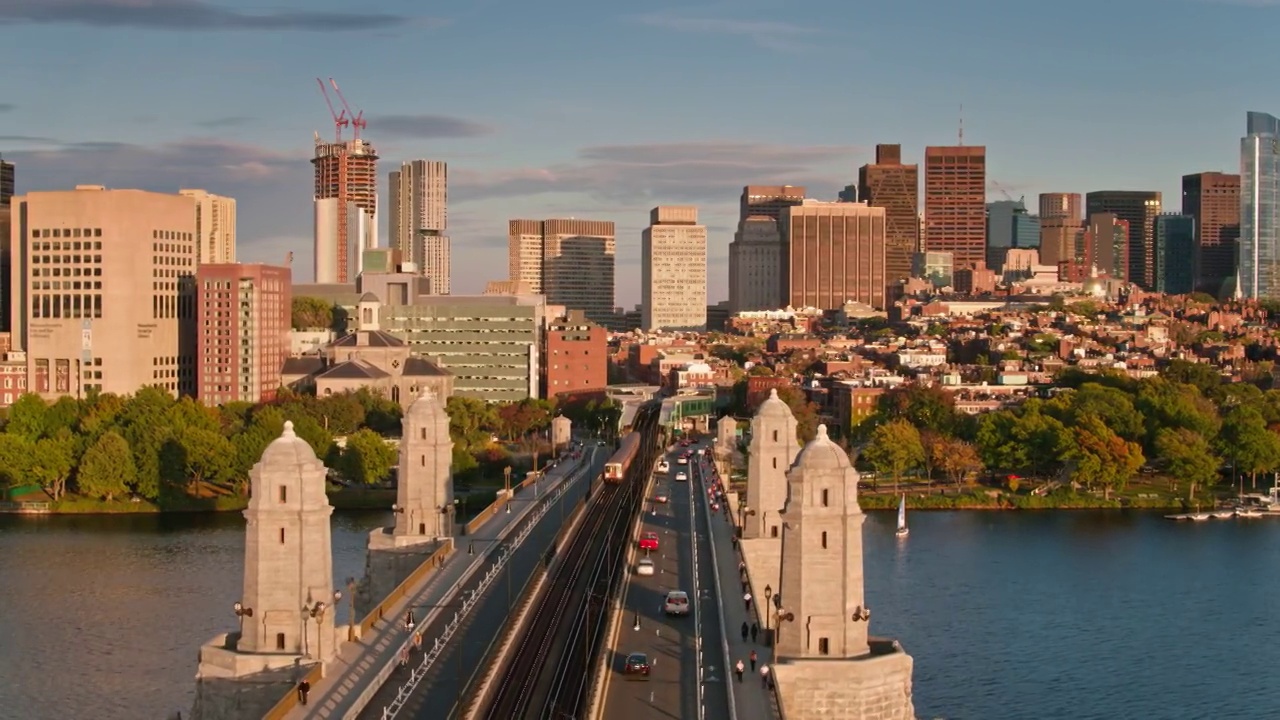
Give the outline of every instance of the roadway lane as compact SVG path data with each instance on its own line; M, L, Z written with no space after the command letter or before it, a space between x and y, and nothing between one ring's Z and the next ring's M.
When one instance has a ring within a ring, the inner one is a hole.
M458 702L484 668L485 658L498 635L511 608L516 603L565 521L582 501L592 481L600 475L608 455L607 448L598 448L590 468L585 475L574 482L535 527L472 610L396 717L424 720L448 720L456 717ZM406 668L398 668L359 717L363 720L381 720L383 710L394 698L414 667L421 663L422 655L415 655ZM459 549L465 554L470 548L476 555L485 554L496 560L506 547L494 541L493 534L481 532L475 536L459 538ZM455 612L452 605L419 607L415 614L423 618L437 606L442 610L436 623L423 634L423 650L429 650ZM473 575L461 592L469 596L484 578L484 570ZM459 594L457 606L465 595Z
M690 720L703 717L728 718L723 690L699 693L700 682L723 682L723 674L717 666L713 677L702 677L702 669L719 665L720 643L717 615L718 607L710 581L710 556L703 538L706 531L705 518L695 512L694 493L700 490L693 472L696 455L689 466L676 464L681 447L666 456L671 466L671 474L655 476L639 531L659 533L659 551L651 554L656 571L654 576L639 576L634 573L635 564L645 553L636 550L630 561L618 634L613 643L611 663L604 691L605 701L602 717L612 720L647 720L657 717ZM683 590L689 594L693 607L689 616L668 618L661 609L668 590ZM633 680L622 674L625 657L634 651L648 654L652 668L649 680ZM654 503L650 499L662 493L670 497L667 504ZM681 471L691 475L688 481L678 482L673 479ZM701 703L710 701L704 716L700 709ZM702 658L699 649L699 632L702 636ZM634 629L638 616L640 629Z

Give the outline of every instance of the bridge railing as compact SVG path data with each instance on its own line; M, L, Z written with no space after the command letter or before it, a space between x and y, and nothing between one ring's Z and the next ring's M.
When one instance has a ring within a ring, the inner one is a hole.
M279 702L264 715L263 720L282 720L292 710L297 707L299 702L296 686L290 689ZM316 664L305 674L299 680L299 684L304 681L313 686L319 682L323 675L323 664Z
M477 530L486 522L503 509L510 499L504 495L500 495L497 499L478 514L469 522L464 526L466 535L471 535Z
M386 612L400 600L407 595L409 591L442 566L445 560L454 549L454 538L447 538L439 549L430 556L411 573L385 598L364 617L359 626L361 635L368 631L378 622L384 618Z

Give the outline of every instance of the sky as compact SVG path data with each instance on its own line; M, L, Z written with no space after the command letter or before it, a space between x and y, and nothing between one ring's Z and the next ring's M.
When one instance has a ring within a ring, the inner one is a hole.
M655 204L696 204L709 231L709 302L727 298L728 255L741 189L746 184L803 184L816 199L832 199L883 142L903 144L904 162L920 162L926 145L955 145L962 117L965 144L988 146L988 201L1025 196L1033 209L1037 193L1123 189L1163 191L1165 210L1180 210L1180 175L1209 170L1236 172L1246 110L1280 113L1280 98L1269 95L1275 54L1255 29L1280 22L1280 0L1081 0L1071 3L1000 0L798 0L785 4L755 0L639 6L582 0L442 2L431 0L64 0L0 0L0 155L16 164L19 192L96 184L167 192L197 187L238 199L239 260L279 263L293 250L296 281L309 281L312 267L311 157L314 132L329 140L335 129L315 78L333 78L369 123L363 134L379 151L383 206L387 173L409 159L446 160L449 164L454 293L481 292L487 280L505 278L507 219L565 217L614 220L618 234L617 303L629 308L640 300L640 234Z

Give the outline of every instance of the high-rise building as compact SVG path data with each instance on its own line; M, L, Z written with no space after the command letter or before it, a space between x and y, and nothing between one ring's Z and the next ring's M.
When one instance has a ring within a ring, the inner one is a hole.
M780 239L777 220L766 216L750 216L740 222L739 227L729 247L729 307L731 314L747 311L779 309L785 305L783 301L783 270L784 246Z
M4 161L2 156L0 156L0 207L6 207L10 206L12 198L16 191L15 172L15 164Z
M611 221L569 219L523 220L509 220L509 279L525 285L535 293L545 295L547 303L583 311L591 321L602 322L613 315L616 248L615 224Z
M377 247L376 205L377 201L377 154L372 145L363 139L323 143L317 135L312 163L314 167L314 202L315 282L320 283L351 283L358 274L363 250Z
M707 228L698 223L697 207L691 206L660 206L651 210L649 227L643 231L641 280L642 300L642 328L646 330L705 330L707 299Z
M1104 212L1090 214L1088 226L1085 232L1084 250L1078 254L1085 267L1096 271L1098 275L1123 280L1130 275L1128 267L1131 256L1129 249L1130 235L1130 227L1128 222L1120 218L1114 213Z
M884 208L871 207L863 203L829 202L805 200L802 204L786 208L782 216L781 231L785 240L789 305L795 308L841 309L846 302L859 302L878 309L886 308L885 254L886 212Z
M1198 223L1196 218L1186 214L1164 213L1157 217L1155 222L1156 264L1156 291L1168 294L1185 294L1193 292L1195 288L1196 227Z
M1055 266L1063 262L1068 262L1083 258L1077 256L1077 248L1083 245L1083 226L1084 210L1082 196L1077 193L1044 193L1039 196L1040 214L1040 263L1044 265Z
M236 262L236 201L232 198L215 195L200 189L181 189L178 194L195 200L197 238L197 260L199 264L214 263L224 264Z
M1246 134L1241 143L1241 228L1237 291L1247 298L1268 299L1280 297L1280 118L1262 112L1248 112Z
M608 333L604 328L588 321L580 311L570 311L564 317L548 319L545 335L543 358L542 397L553 400L562 395L581 395L603 391L608 386Z
M71 191L35 192L13 197L14 276L22 278L13 305L14 342L28 353L28 389L48 398L70 395L78 397L91 390L128 395L153 384L176 394L192 394L195 388L195 328L196 216L192 198L134 190L108 190L102 186L82 185Z
M1038 248L1040 243L1040 222L1038 217L1029 214L1023 201L1006 200L987 203L987 235L986 266L997 272L1002 272L1006 254L1011 249Z
M1234 282L1236 275L1238 244L1240 236L1241 200L1241 175L1216 172L1204 172L1182 176L1182 214L1195 218L1194 288L1215 295L1223 293L1229 282Z
M881 144L876 146L876 163L862 166L859 170L859 175L856 199L874 207L883 207L886 212L886 277L889 284L894 285L911 277L912 259L919 246L919 227L918 166L914 164L906 165L901 163L901 146L896 144Z
M15 292L15 278L12 273L11 233L10 229L11 213L11 199L15 191L15 166L11 163L6 162L0 156L0 333L6 333L10 331L12 311L12 298Z
M986 264L986 148L982 146L961 146L926 146L925 155L924 205L925 231L920 250L951 252L957 269L970 264Z
M419 273L431 277L433 292L437 294L451 293L450 242L447 231L448 170L446 161L416 160L401 164L401 169L389 173L389 240L391 247L399 249L406 262L412 262Z
M1161 213L1161 193L1156 191L1098 191L1085 194L1086 215L1092 216L1096 213L1112 213L1129 223L1128 272L1126 277L1118 278L1138 285L1146 289L1154 289L1156 269L1154 234L1155 217Z
M197 330L197 396L205 405L216 407L231 402L257 403L274 399L281 386L281 370L290 353L289 335L291 326L291 272L290 268L258 264L211 264L200 264L196 274Z
M806 187L784 185L782 186L745 186L740 199L739 223L751 216L763 216L779 221L785 208L797 205L805 200Z

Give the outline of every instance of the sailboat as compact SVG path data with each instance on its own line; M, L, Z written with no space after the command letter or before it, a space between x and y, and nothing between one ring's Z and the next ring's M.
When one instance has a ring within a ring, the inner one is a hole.
M901 538L905 537L910 533L907 525L906 518L905 493L901 497L898 511L896 536Z

